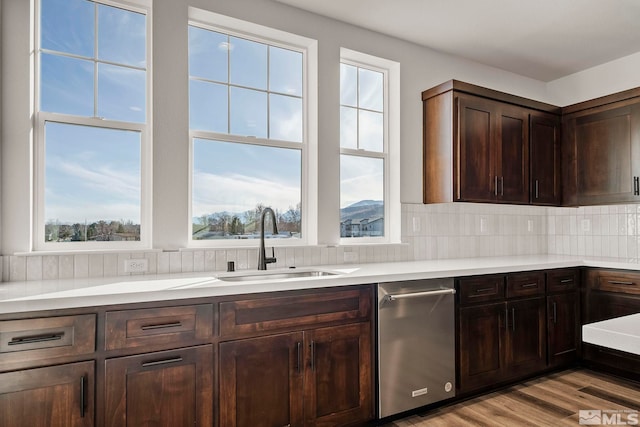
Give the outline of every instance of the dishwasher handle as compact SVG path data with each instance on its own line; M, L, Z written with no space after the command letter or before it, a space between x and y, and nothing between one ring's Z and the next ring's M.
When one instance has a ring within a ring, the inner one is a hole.
M434 290L419 292L410 293L402 294L398 294L394 295L390 294L385 297L388 301L393 301L403 299L426 297L441 295L455 294L457 290L453 289L440 289L438 290Z

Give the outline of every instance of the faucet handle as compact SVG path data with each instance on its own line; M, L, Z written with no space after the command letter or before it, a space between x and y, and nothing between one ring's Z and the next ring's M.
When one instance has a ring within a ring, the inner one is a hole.
M273 246L272 249L272 256L265 259L265 264L274 263L278 262L275 256L275 251Z

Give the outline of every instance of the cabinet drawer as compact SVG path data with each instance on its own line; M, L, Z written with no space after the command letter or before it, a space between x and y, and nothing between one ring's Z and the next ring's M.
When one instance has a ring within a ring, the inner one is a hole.
M573 291L577 289L579 281L579 269L558 269L556 270L550 270L546 272L547 292L560 292Z
M38 318L8 321L0 321L0 370L18 361L22 365L26 362L49 361L54 358L88 354L95 352L96 320L96 314Z
M133 348L144 346L167 346L174 347L183 343L191 343L197 340L206 340L211 338L213 334L213 304L209 304L168 307L145 309L140 309L106 312L105 348L109 350Z
M459 300L461 304L467 304L500 300L504 298L504 292L505 288L504 281L505 275L492 275L488 276L484 276L466 277L458 279L458 286Z
M592 287L598 290L631 294L640 294L640 274L624 272L608 271L599 271L596 280L592 282Z
M545 293L545 277L544 272L540 271L530 272L514 273L507 275L507 283L506 294L507 298L541 295Z
M369 317L371 312L371 287L327 292L321 292L304 295L273 297L240 300L220 303L220 335L256 333L286 328L298 328L320 323L349 320Z

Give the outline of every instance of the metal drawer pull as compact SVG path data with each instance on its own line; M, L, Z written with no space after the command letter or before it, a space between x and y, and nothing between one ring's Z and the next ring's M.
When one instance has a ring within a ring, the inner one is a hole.
M490 292L495 290L495 288L491 287L493 288L480 288L475 290L476 293L479 293Z
M41 342L61 340L64 335L64 332L60 332L58 333L46 334L31 336L12 338L8 343L8 345L19 345L36 343Z
M574 282L573 281L572 277L571 279L564 279L560 280L560 284L565 284Z
M148 367L166 364L181 362L184 359L181 357L176 357L176 358L154 361L146 362L142 363L141 367Z
M151 330L169 328L179 327L182 326L182 322L174 322L170 323L158 324L145 325L141 326L141 330Z
M442 289L438 290L435 290L422 292L418 292L405 294L391 295L387 295L386 298L389 301L393 301L403 299L408 299L413 298L433 296L450 294L454 294L456 293L455 289Z
M556 324L557 322L557 305L555 301L553 303L553 323Z
M632 286L636 284L633 282L615 281L608 281L609 284L616 285Z
M298 341L297 343L296 341L297 355L297 364L296 369L298 374L300 374L302 370L302 354L301 347L302 343Z
M311 360L311 370L312 372L315 371L315 348L316 346L315 341L312 340L310 344Z
M530 284L525 284L520 287L524 288L529 288L538 287L538 283L528 283Z
M514 332L516 331L515 322L515 308L512 308L512 331Z

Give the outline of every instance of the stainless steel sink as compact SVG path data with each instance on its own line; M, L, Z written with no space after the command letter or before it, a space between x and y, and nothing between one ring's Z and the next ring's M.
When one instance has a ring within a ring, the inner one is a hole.
M224 281L236 282L243 281L253 281L276 280L282 280L295 278L316 277L334 276L338 274L336 273L318 270L308 270L304 271L290 271L282 272L284 271L265 272L237 275L221 275L217 277L219 280Z

